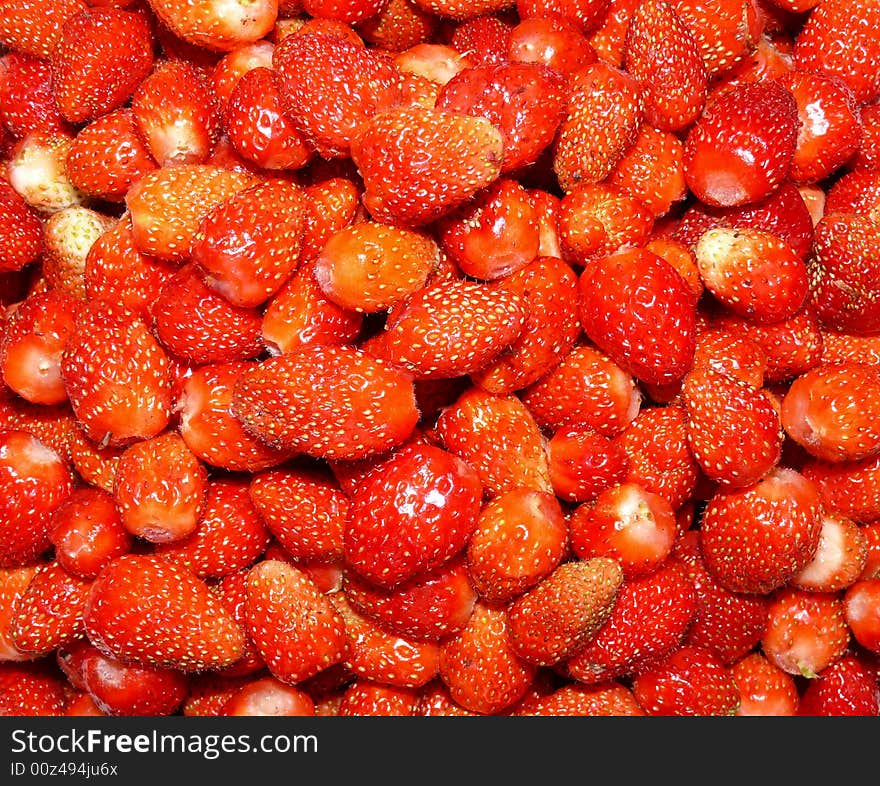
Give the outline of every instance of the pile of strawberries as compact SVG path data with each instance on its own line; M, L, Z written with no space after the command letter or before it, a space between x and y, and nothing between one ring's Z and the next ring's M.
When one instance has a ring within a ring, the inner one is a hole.
M880 5L874 0L223 0L3 0L0 32L0 714L21 715L880 715Z

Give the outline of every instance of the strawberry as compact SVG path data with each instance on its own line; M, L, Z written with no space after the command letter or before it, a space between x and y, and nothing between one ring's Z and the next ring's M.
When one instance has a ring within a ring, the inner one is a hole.
M876 455L859 461L830 463L814 459L806 462L802 469L803 475L816 485L819 490L823 506L828 510L850 517L860 524L869 522L880 517L880 456Z
M208 484L207 469L188 448L178 432L169 430L137 442L127 447L120 457L114 476L114 497L123 527L133 535L154 543L162 543L181 540L195 531L205 507L205 500Z
M484 600L494 603L505 603L517 598L551 574L569 553L568 529L561 505L552 493L524 488L514 488L487 502L480 512L477 526L466 547L467 570L471 583Z
M703 233L694 250L696 262L704 284L716 300L733 312L753 322L772 323L791 317L801 309L808 295L809 285L806 266L793 247L783 239L764 230L741 228L735 229L713 228Z
M471 60L452 45L432 42L421 42L393 55L393 63L403 75L404 102L420 104L424 101L427 107L433 106L442 87L461 71L472 66Z
M874 168L880 161L880 107L871 104L861 106L860 111L861 128L860 143L855 153L848 163L853 170Z
M510 62L496 65L475 66L464 69L447 82L440 91L436 103L438 109L485 118L501 131L503 143L502 173L514 173L536 162L553 141L566 110L565 79L558 71L542 64L522 62Z
M735 714L740 702L739 690L731 671L708 649L686 645L652 668L637 675L633 680L632 689L636 699L649 715L696 716L730 716Z
M36 663L0 663L0 716L27 717L47 717L63 715L66 702L65 682L55 669L43 662Z
M826 213L815 227L815 240L808 266L812 297L819 318L824 326L835 330L863 335L875 333L880 329L880 293L874 283L877 264L876 245L880 236L880 223L857 213Z
M68 464L53 450L34 436L24 431L9 429L0 431L0 498L6 500L0 516L0 534L2 538L0 549L0 567L6 568L24 566L33 561L50 547L51 515L73 490L75 478Z
M846 651L852 636L846 622L843 601L839 595L808 592L791 587L782 587L774 592L768 607L767 623L761 642L761 650L773 664L790 674L813 678L839 659Z
M365 717L376 716L380 717L409 716L413 715L418 701L418 692L412 688L390 686L359 678L346 687L340 702L337 713L341 717Z
M157 544L153 553L192 570L196 575L204 579L219 578L246 568L257 561L271 541L271 536L248 493L248 484L244 479L232 478L208 479L204 501L195 530L186 537Z
M745 83L709 98L701 115L688 130L684 150L684 172L688 186L698 200L708 205L725 207L754 203L766 197L779 187L787 175L795 152L797 132L797 105L792 93L774 81Z
M809 682L801 695L796 714L800 716L848 717L877 717L880 713L880 698L878 692L876 678L870 667L854 655L845 654L824 670L821 675Z
M222 109L226 109L230 97L240 79L250 71L257 68L265 68L271 70L272 58L275 42L267 38L241 44L222 55L210 71L209 78L210 87Z
M205 163L215 146L221 130L220 106L202 71L187 61L170 59L158 62L140 82L131 99L131 114L138 132L153 159L161 166Z
M794 57L798 70L819 72L838 76L850 87L859 103L871 103L880 93L880 78L877 73L876 65L880 52L874 31L880 23L880 9L870 2L857 2L842 6L823 0L812 11L795 38Z
M59 404L67 400L67 393L61 377L61 359L68 337L72 333L76 316L81 304L76 298L56 289L45 292L35 292L19 303L7 322L0 341L0 371L6 384L21 397L36 404Z
M643 578L627 580L620 586L609 618L588 643L565 662L565 670L575 681L596 685L613 679L631 676L665 657L679 647L696 612L696 599L693 587L682 571L672 564L666 564Z
M702 110L708 92L708 73L697 43L687 26L676 13L673 6L663 0L643 0L635 10L630 20L624 47L623 67L641 83L644 100L644 115L647 122L660 130L678 131L687 127L696 119Z
M392 633L374 621L360 614L349 604L345 595L340 592L329 596L344 621L349 643L344 665L359 679L396 687L419 688L437 677L439 670L439 644L435 641L418 641Z
M74 137L70 132L36 130L19 139L9 152L3 182L7 181L23 199L25 203L41 215L46 215L70 206L82 204L84 197L72 184L66 172L66 159ZM14 234L16 255L23 254L22 240ZM28 238L31 231L29 219L25 219L23 227ZM4 210L15 210L18 215L19 209L7 206Z
M253 681L247 676L240 676L234 677L220 676L212 672L201 674L191 675L189 682L189 691L180 708L180 714L186 717L217 717L223 715L225 703L240 689Z
M69 574L55 561L41 564L21 596L16 601L12 618L10 622L9 634L14 644L20 651L40 656L49 654L58 648L83 635L83 613L91 582Z
M440 649L439 676L449 690L452 700L471 712L489 715L496 714L511 706L523 696L534 678L537 667L519 658L513 649L509 636L509 625L504 608L477 602L467 626L458 633L443 640Z
M97 7L72 15L63 25L60 36L50 55L53 94L63 119L75 124L91 121L126 104L137 87L148 74L153 64L154 37L147 17L142 14L114 7Z
M193 49L214 52L227 52L241 45L262 39L271 31L277 18L279 5L277 0L262 0L246 8L226 6L213 0L198 0L186 6L181 6L172 0L151 0L150 7L160 23L176 38ZM168 50L167 35L162 45Z
M740 716L794 716L797 712L800 698L794 678L770 662L762 653L756 651L748 653L731 665L730 670L740 692L740 703L735 715Z
M439 678L418 689L418 701L414 714L426 717L470 717L476 716L480 714L466 709L452 700L449 689Z
M878 612L877 601L880 596L880 578L870 578L857 581L847 588L843 596L843 607L845 619L855 641L870 652L880 652L880 616Z
M355 347L314 346L294 350L284 355L263 361L246 370L237 380L233 391L232 412L252 435L278 449L293 449L319 458L338 459L358 459L387 450L403 442L411 433L418 419L412 382L409 377ZM304 379L312 379L312 384L302 385Z
M25 592L37 571L39 565L29 565L24 567L8 568L0 568L0 662L21 661L35 660L34 654L20 650L12 637L12 622L15 616L16 605Z
M545 441L538 425L527 406L516 395L494 396L474 386L465 390L456 400L439 415L437 422L437 434L444 447L471 465L479 476L485 495L496 496L519 486L550 492L549 467Z
M68 698L65 707L64 715L76 717L105 717L105 713L102 712L88 693L84 692L80 692Z
M605 179L627 150L635 141L643 119L643 98L641 86L635 77L602 60L578 69L570 78L567 110L554 145L552 166L562 190L568 193L578 182L597 183Z
M710 650L725 664L731 664L754 649L760 641L766 626L768 599L763 595L732 592L721 585L706 568L701 551L701 533L699 529L690 529L676 540L671 556L672 562L682 568L693 585L696 595L697 607L695 616L685 636L685 643Z
M269 531L290 556L302 561L340 558L343 553L343 539L350 502L330 473L316 468L285 466L252 473L247 492Z
M581 559L600 557L611 558L618 562L626 579L644 576L656 570L669 556L678 533L678 524L672 507L664 497L646 490L634 483L625 482L605 489L595 499L578 506L568 517L569 534L572 551Z
M572 21L584 32L592 31L601 23L608 6L607 0L517 0L516 5L517 13L521 19L528 19L534 17L561 16Z
M188 570L156 556L131 554L118 557L103 568L91 586L84 613L85 629L89 639L104 655L135 665L177 669L188 672L220 668L236 661L243 652L245 633L205 582Z
M438 568L462 550L477 526L482 490L478 474L456 455L440 448L426 445L412 445L401 448L382 469L381 473L368 481L353 494L348 512L344 534L344 551L346 563L361 576L389 590L418 575ZM399 489L407 489L402 497Z
M551 665L568 658L584 646L608 619L623 581L623 572L618 561L604 557L595 557L564 562L538 584L514 600L507 609L507 614L511 646L519 657L538 665Z
M275 170L297 170L305 166L313 157L314 149L285 113L271 64L271 51L267 63L253 68L239 78L232 89L223 109L222 126L236 151L248 161L264 169ZM263 40L252 45L267 43Z
M267 717L309 717L315 714L314 699L304 691L285 684L270 676L253 679L236 688L226 700L219 712L223 717Z
M564 684L549 694L538 699L514 714L520 716L581 717L603 717L644 716L645 712L640 706L629 688L616 680L594 685L574 683Z
M302 262L291 276L267 302L263 311L261 330L262 339L267 351L273 355L282 354L294 348L317 344L341 345L353 343L360 333L364 318L362 313L342 308L327 298L315 278L313 262Z
M321 594L311 579L295 566L276 560L263 560L250 569L247 579L246 629L273 676L287 684L295 684L314 676L337 663L341 663L348 653L349 642L344 621L327 596Z
M357 23L357 31L362 40L392 52L400 52L419 43L432 39L439 25L437 17L421 8L412 0L388 0L374 15ZM453 44L459 51L466 53L468 46L462 46L462 41L455 41L453 32Z
M664 259L642 249L620 251L611 255L593 260L585 267L579 278L579 306L581 321L587 336L615 362L638 379L653 385L668 384L682 378L691 369L695 347L695 306L692 294L684 280Z
M868 563L869 548L868 539L856 522L842 515L828 512L822 514L822 520L819 544L813 559L802 571L791 579L791 586L815 592L835 592L847 589L862 575Z
M731 591L765 594L784 585L812 559L816 551L821 530L820 502L818 490L814 483L795 470L777 465L761 480L742 488L719 488L709 500L701 522L701 551L707 569L720 584Z
M175 714L187 696L189 687L189 676L175 669L161 668L123 663L94 649L84 657L82 667L82 676L85 689L101 713L114 716L165 716Z
M724 373L717 372L707 367L693 369L685 376L682 391L682 399L687 417L688 444L702 470L707 477L728 487L747 487L761 479L780 461L784 433L779 415L772 401L762 390Z
M191 245L201 221L210 210L234 194L254 184L254 176L206 164L184 164L171 167L161 167L146 174L133 184L125 196L125 205L130 213L133 237L138 251L178 263L188 260Z
M43 58L48 58L60 39L64 22L89 6L82 0L15 0L5 7L0 29L0 40L6 48Z
M87 580L95 578L103 567L115 558L129 552L133 544L133 537L124 527L113 496L103 489L85 486L76 488L52 513L50 538L58 565L69 574Z
M497 358L519 335L525 322L525 311L521 300L517 294L506 289L490 287L484 283L464 280L450 280L428 285L413 293L403 304L377 339L378 343L371 351L421 380L456 377L478 372L488 363ZM461 314L471 315L467 322L462 321Z
M44 249L42 225L35 211L9 182L0 179L0 246L3 250L0 256L0 271L4 272L20 270L37 261Z
M519 296L525 310L525 320L517 337L503 352L471 374L474 383L490 393L505 395L527 388L551 370L572 348L580 333L580 326L576 306L576 274L568 264L557 256L537 256L520 269L503 277L494 283L493 287Z
M832 365L819 365L800 375L792 381L783 398L780 416L787 435L816 458L829 462L856 461L870 457L880 451L880 435L874 425L880 402L880 373L877 369L857 363L843 363Z
M621 432L638 415L642 399L633 376L596 347L588 343L575 345L554 368L522 392L522 400L540 427L552 431L568 425L585 425L605 436L612 437Z
M435 108L402 107L381 113L361 124L351 144L351 157L362 175L365 187L364 205L375 220L400 225L424 225L441 217L465 202L499 177L503 158L503 138L500 131L487 119Z
M588 40L599 58L617 67L621 65L623 60L626 37L630 20L640 0L609 0L606 14L599 24L592 30L588 32Z
M763 387L767 361L766 353L759 344L747 336L736 331L720 327L711 327L700 332L697 339L694 361L694 370L705 367L713 371L728 375L756 388Z
M378 113L395 106L402 98L400 73L391 61L363 45L333 34L317 32L287 36L276 45L271 59L283 111L307 141L325 158L347 156L352 150L352 142L359 129Z
M42 272L48 285L54 290L82 299L86 297L84 273L87 257L92 244L115 224L115 218L81 205L73 205L54 212L44 222L43 230L45 246L42 261Z
M512 63L534 63L550 67L568 77L580 68L596 61L598 57L587 36L572 19L559 15L537 16L520 19L509 31L506 38L507 49L506 55Z
M827 190L825 205L825 211L830 214L839 212L860 214L874 220L880 219L880 173L870 170L866 171L852 171L844 174Z
M9 51L0 57L0 120L15 138L20 138L33 131L39 130L58 131L70 131L69 124L61 116L55 101L52 86L51 65L48 59L17 51Z
M629 460L622 446L586 426L573 425L559 428L554 433L547 444L550 478L554 493L560 498L568 502L584 502L594 500L605 490L622 482L627 476Z
M280 464L292 456L290 451L275 450L247 433L240 422L231 412L232 396L236 380L250 366L246 361L200 365L185 381L175 403L175 409L179 414L179 432L187 446L199 459L209 465L235 472L254 472Z
M353 571L346 571L344 577L345 598L356 611L390 632L419 641L438 640L460 631L470 618L477 595L472 585L464 556L458 555L431 572L422 574L391 589L380 587L361 577Z
M33 404L18 396L7 398L0 397L0 430L19 430L33 435L47 447L56 452L61 459L71 463L73 454L72 447L73 443L82 432L72 411L69 404L49 405Z

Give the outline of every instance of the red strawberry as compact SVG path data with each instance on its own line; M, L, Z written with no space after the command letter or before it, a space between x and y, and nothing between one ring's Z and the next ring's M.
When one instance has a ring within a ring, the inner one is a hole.
M826 509L849 517L860 523L866 523L880 518L880 454L860 461L830 463L814 459L805 463L802 470L805 477L815 484L819 490L823 505Z
M298 568L277 560L263 560L250 569L247 580L246 625L248 633L273 676L287 684L295 684L313 676L342 661L346 657L349 644L344 621L327 596L322 595L311 579Z
M189 62L172 59L158 62L149 74L140 82L131 99L131 112L134 123L151 156L160 166L204 163L213 151L218 140L221 128L220 106L203 72Z
M165 716L174 714L188 695L189 679L183 672L173 669L125 664L94 649L83 659L82 676L85 688L99 710L104 714L116 716Z
M526 19L533 17L562 16L572 21L585 32L591 31L599 25L608 7L608 0L517 0L516 7L519 18Z
M52 85L51 66L48 59L17 51L9 51L0 57L0 116L4 125L14 137L20 138L35 130L61 131L70 130L69 124L62 118L55 102Z
M0 436L0 497L6 501L0 515L0 567L18 567L32 562L50 547L51 515L74 489L74 475L67 463L53 450L31 434L17 430L2 430Z
M608 438L617 435L638 415L641 404L641 395L631 374L591 344L582 344L572 348L557 365L523 392L522 400L542 428L553 431L568 425L586 425Z
M436 16L424 10L411 0L389 0L373 16L358 23L357 31L364 41L386 49L392 52L399 52L424 41L431 39L437 30L439 21ZM460 51L466 54L467 47L453 40L453 45Z
M234 662L241 656L245 639L244 632L207 584L188 570L155 556L130 554L117 558L104 567L92 584L84 613L84 624L89 640L105 655L135 665L171 668L189 672L220 668Z
M271 69L271 60L275 42L267 38L238 45L222 56L210 70L209 79L211 88L222 108L225 108L232 93L240 79L250 71L261 67Z
M801 695L796 714L800 716L849 717L877 717L880 713L880 697L878 691L876 678L871 668L856 656L845 654L823 671L821 675L809 682Z
M501 131L503 142L502 173L512 173L536 162L544 151L549 148L562 121L566 110L565 79L558 71L542 64L521 62L511 62L494 65L476 66L464 69L447 82L440 91L436 104L438 109L485 118Z
M735 714L740 702L739 690L731 671L708 649L686 645L649 670L636 676L632 688L635 698L649 715L696 716L730 716Z
M551 493L527 488L513 488L486 503L480 513L476 528L467 545L466 552L468 574L473 585L482 598L492 603L503 603L513 600L551 574L568 554L569 541L567 524L560 503Z
M5 180L0 180L0 249L0 271L4 272L20 270L38 260L44 249L42 224L32 208L10 183Z
M761 650L771 662L789 674L812 678L819 674L845 654L851 638L851 633L846 622L842 598L838 594L811 593L791 587L783 587L773 593L768 609L767 624L761 642Z
M190 164L171 167L161 167L144 175L126 192L125 203L131 217L133 237L138 251L175 262L181 262L188 259L192 242L198 231L200 222L215 206L236 193L255 183L253 175L226 169L208 164Z
M392 588L418 575L436 569L462 550L476 527L482 493L480 481L476 472L451 452L427 445L412 445L400 449L382 468L382 472L369 480L354 493L348 513L344 537L344 551L347 564L361 576L383 587Z
M816 71L837 76L844 80L861 103L869 103L880 94L880 79L876 67L880 52L875 32L880 22L880 10L873 3L860 1L841 6L827 0L822 0L815 7L795 38L794 56L797 67L803 71Z
M625 44L623 67L642 84L645 119L658 129L672 131L684 129L694 121L701 112L706 99L708 84L708 74L698 44L685 23L679 17L672 6L664 0L642 0L631 17Z
M389 449L403 442L411 433L418 419L412 382L409 377L354 347L314 346L295 350L282 356L266 360L245 371L237 381L233 392L232 411L249 433L276 448L297 450L316 457L334 459L360 459Z
M574 560L563 563L537 585L514 600L507 609L510 642L513 649L520 658L538 665L551 665L569 657L585 645L608 619L623 581L623 573L618 562L603 556L581 560Z
M755 651L747 654L731 665L731 672L740 693L740 704L735 715L740 716L794 716L797 712L800 698L794 678L770 662L762 653Z
M280 717L306 717L315 715L314 700L307 692L285 684L270 676L253 679L238 687L225 701L218 714L227 717Z
M65 691L66 683L56 670L44 662L32 663L0 663L0 717L46 717L63 715L67 697Z
M81 0L15 0L5 7L0 27L0 39L6 48L41 57L48 58L61 36L63 26L66 21L89 6Z
M563 191L568 192L579 182L597 183L605 179L627 150L635 141L643 119L643 98L641 88L635 76L600 60L578 70L570 77L567 113L560 127L554 147L553 168Z
M706 476L729 487L749 486L764 477L780 460L784 433L778 412L773 403L764 391L727 374L717 372L707 367L699 367L685 375L681 398L687 414L688 443L696 459Z
M685 281L665 260L643 249L619 251L607 257L595 259L586 266L579 279L579 305L581 320L586 335L624 369L646 383L656 385L668 384L682 378L691 369L695 347L696 314L693 296Z
M624 481L627 475L629 460L622 446L586 426L573 425L558 429L547 443L550 477L554 492L559 498L569 502L582 502L593 500L606 489Z
M195 531L204 508L208 479L206 468L190 450L177 431L166 431L156 436L141 440L127 447L120 457L114 477L114 498L124 527L133 535L154 543L176 541L186 537Z
M191 675L189 682L189 692L180 709L181 714L186 717L217 717L223 714L225 703L240 689L251 683L251 679L247 676L228 677L209 672L204 674Z
M594 685L572 683L564 684L549 694L532 702L526 707L513 714L520 716L583 717L603 717L644 716L645 712L639 705L629 688L616 680Z
M820 501L817 486L797 471L778 465L763 479L743 488L717 490L709 500L701 524L701 548L706 567L720 584L731 591L765 594L784 585L811 560L817 548L821 530Z
M439 218L465 202L498 177L503 156L503 138L500 131L486 118L459 114L447 110L412 107L404 107L383 112L362 124L351 145L351 156L363 178L365 187L364 204L375 220L400 225L424 225Z
M8 568L0 568L0 662L19 661L25 661L35 659L33 653L20 650L12 638L12 622L15 615L16 605L25 592L27 588L37 571L39 565L29 565L24 567Z
M268 529L285 551L295 559L304 561L340 558L343 553L343 537L349 505L349 500L331 474L316 468L286 466L253 473L249 482L249 495Z
M391 61L359 43L331 34L317 32L287 36L275 46L272 60L277 86L285 113L304 137L325 158L348 156L355 134L377 113L395 106L402 99L401 74Z
M133 536L124 528L113 496L103 489L86 486L74 489L52 514L50 537L58 565L72 575L85 579L94 579L103 567L112 560L129 552L133 544Z
M260 0L247 8L228 6L209 0L201 0L182 6L172 0L152 0L150 7L167 31L197 51L229 51L241 45L262 39L272 30L278 15L278 3L274 0ZM163 41L163 45L168 48L167 42Z
M738 228L713 228L703 233L694 250L697 265L705 286L720 303L733 312L754 322L773 323L791 317L801 309L808 295L809 285L806 266L793 247L778 236L758 229Z
M246 361L201 365L184 381L174 409L179 413L179 432L187 446L199 459L212 466L235 472L254 472L280 464L291 457L291 451L276 450L247 433L231 409L233 392L237 378L251 366Z
M870 457L880 451L880 434L874 425L880 409L880 370L857 363L844 363L832 365L819 365L799 376L791 383L782 400L781 421L787 434L813 456L828 462L857 461Z
M587 36L574 20L558 14L547 16L536 16L520 19L508 32L506 38L506 55L510 61L518 63L536 63L550 67L568 77L580 68L596 61L598 57Z
M440 678L447 687L453 701L470 711L489 715L496 714L511 706L523 696L533 680L537 667L519 658L513 650L509 637L509 628L505 609L478 602L466 627L458 633L443 640L440 653Z
M389 590L378 586L360 577L353 571L346 572L344 579L345 597L355 610L389 631L418 640L437 640L460 631L470 618L477 595L469 576L465 559L459 555L433 571L416 577Z
M880 106L868 104L860 107L861 130L862 128L859 147L848 163L852 169L865 169L869 170L877 166L880 161Z
M379 717L410 716L414 714L418 699L418 692L413 688L390 686L361 679L358 679L345 688L336 714L342 717L366 717L375 716Z
M324 295L341 308L367 313L387 310L422 287L439 261L440 252L436 242L425 233L371 221L363 221L340 229L330 237L315 260L314 277Z
M63 25L59 39L50 56L53 92L61 115L71 123L84 123L121 107L127 102L153 65L154 38L148 19L142 14L110 6L89 9L70 17Z
M679 647L696 612L696 599L693 586L678 567L668 563L645 577L626 581L621 585L609 618L592 639L581 649L565 662L567 673L577 681L595 685L608 680L635 674L663 658Z
M496 359L519 335L525 322L525 310L519 295L506 289L489 287L486 283L463 280L450 280L430 284L413 293L403 304L377 339L378 345L366 348L410 373L418 380L458 377L478 372L488 363ZM470 315L466 322L461 319L463 313Z
M537 423L526 405L516 395L494 396L474 386L465 390L456 400L440 414L437 423L438 436L444 447L471 465L477 471L487 496L495 496L519 486L550 492L549 467L545 441Z
M724 74L753 48L760 29L757 10L750 0L672 0L671 6L690 32L700 49L709 78Z
M880 172L871 170L862 171L854 170L841 175L827 191L824 211L830 214L839 212L848 213L856 213L875 220L880 219Z
M627 580L649 574L658 568L669 556L678 533L678 523L671 505L666 499L635 484L626 482L606 488L593 500L578 506L568 517L569 534L572 551L581 559L604 557L617 560Z
M47 447L56 452L63 461L72 461L72 444L82 433L69 405L64 404L54 405L37 405L18 397L4 398L0 395L0 428L7 430L19 430L33 435Z
M875 653L880 652L880 614L878 610L877 602L880 597L880 578L869 578L860 580L851 585L844 594L843 603L845 619L855 641L867 650Z
M694 361L694 370L706 367L714 371L728 375L756 388L763 387L767 361L766 353L758 343L740 332L722 327L712 327L701 331L698 335Z
M819 545L813 559L801 572L791 579L791 586L815 592L836 592L848 588L862 575L868 563L869 548L868 539L856 522L839 514L825 512L822 517Z
M66 171L66 159L74 137L70 132L36 130L19 139L9 152L3 182L8 182L30 208L36 210L38 214L46 215L67 207L81 204L85 197L72 185ZM23 242L17 234L9 233L15 241L13 260L30 248L31 219L25 219L24 228L27 245L22 248ZM20 215L20 209L14 205L5 207L4 211L15 211L13 215Z
M703 112L687 132L684 151L684 170L687 183L694 195L704 204L716 206L734 206L757 202L775 191L787 176L795 152L797 131L797 105L792 93L775 82L745 83L709 98Z

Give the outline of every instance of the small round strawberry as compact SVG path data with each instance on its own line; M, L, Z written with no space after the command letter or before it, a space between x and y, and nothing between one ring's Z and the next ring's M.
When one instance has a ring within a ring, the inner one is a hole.
M361 576L383 587L392 588L420 574L436 569L463 549L477 525L482 493L479 477L473 469L451 452L430 445L412 445L399 449L381 471L358 489L351 499L344 536L344 551L347 564Z
M609 681L605 683L590 685L574 683L564 684L549 694L529 703L528 706L514 713L518 716L561 717L599 717L644 716L645 713L628 687L617 681Z
M800 716L841 717L877 717L880 713L880 697L878 693L876 677L872 669L854 655L845 654L824 670L817 678L810 680L800 698L796 714Z
M877 604L880 597L880 578L871 578L857 581L847 589L843 597L844 611L847 623L855 640L868 650L875 653L880 652L880 612Z
M550 67L568 77L580 68L596 61L598 57L586 34L572 18L554 14L546 16L532 16L521 19L509 29L505 31L506 57L513 62L536 63Z
M43 252L44 246L42 223L33 209L10 183L4 178L0 183L0 250L0 272L18 271L35 262Z
M271 31L278 16L279 0L258 0L246 8L239 6L228 6L216 0L196 0L183 6L172 0L152 0L150 7L163 26L176 38L196 49L223 52L229 51L241 45L262 39Z
M407 717L414 715L419 696L417 689L402 687L390 686L364 679L356 679L345 688L336 713L339 717Z
M61 674L43 661L35 663L0 663L0 717L50 717L63 715L67 699L66 683Z
M551 484L556 495L567 502L584 502L593 500L606 489L623 482L627 475L629 460L622 446L588 427L574 425L557 429L547 444Z
M639 380L655 385L669 384L681 379L691 368L695 349L696 314L693 296L685 281L665 260L643 249L621 251L592 261L584 268L579 279L579 304L581 321L586 335L613 360Z
M308 693L295 687L283 683L271 676L266 676L253 679L238 687L225 701L220 710L219 714L225 717L309 717L315 715L314 701Z
M672 0L670 4L697 43L710 78L722 75L753 49L761 29L758 11L749 0Z
M803 475L814 483L819 490L823 506L828 510L851 518L861 525L880 518L880 455L875 455L869 458L852 462L825 462L814 459L806 462L802 468Z
M731 672L739 690L741 699L735 715L739 716L784 717L797 715L800 698L795 678L771 662L759 650L748 653L731 665Z
M784 585L812 559L817 549L821 530L821 509L818 489L814 483L793 469L777 465L762 479L746 487L731 489L718 489L709 500L701 522L701 549L706 568L720 584L731 591L765 594Z
M43 228L45 245L42 261L42 273L48 285L54 290L82 299L86 298L84 270L91 246L116 223L114 217L82 205L71 205L54 212L46 218Z

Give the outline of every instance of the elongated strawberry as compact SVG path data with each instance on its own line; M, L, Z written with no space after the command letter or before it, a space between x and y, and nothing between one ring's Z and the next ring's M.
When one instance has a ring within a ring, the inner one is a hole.
M672 0L670 5L688 29L699 47L708 74L711 78L725 73L751 51L760 31L760 25L756 9L749 0Z
M36 213L12 185L4 179L0 183L0 241L2 241L2 253L0 253L0 271L4 272L21 270L38 259L44 248L42 225Z
M216 0L198 0L186 6L181 6L171 0L152 0L149 5L161 23L175 36L194 47L221 52L229 51L240 45L260 40L270 32L278 16L279 4L276 0L261 0L246 9L239 7L228 6Z
M52 87L51 66L48 59L17 51L9 51L0 58L0 115L4 126L18 139L33 131L39 129L69 131L69 124L62 118L55 102Z
M51 289L82 299L86 297L84 272L90 246L105 232L113 227L116 221L113 217L83 205L71 205L54 212L45 220L43 230L45 247L42 260L42 272Z
M246 624L248 633L273 676L286 684L294 684L313 676L342 661L346 654L349 644L343 619L328 598L319 591L312 580L298 568L277 560L263 560L249 570L247 581Z
M159 557L133 554L116 558L102 570L92 584L84 613L84 624L89 640L104 654L129 663L194 671L220 668L239 659L244 645L244 632L204 582L186 568L178 567Z
M71 123L90 121L124 105L152 67L154 40L148 19L145 15L114 7L98 7L72 16L63 25L59 39L50 56L55 100L63 117Z
M238 379L233 392L232 411L249 433L276 448L297 450L317 457L339 459L358 459L389 449L403 442L411 433L418 419L412 382L409 377L358 349L351 347L309 346L265 361L245 371Z
M39 565L34 564L21 567L7 568L0 568L0 662L22 661L33 660L36 656L32 653L19 649L12 637L12 629L11 624L15 615L16 604L23 595L38 569Z
M695 306L692 294L684 280L665 260L645 250L636 249L619 252L593 261L585 267L579 279L579 306L582 325L587 336L624 369L646 383L657 385L667 384L682 378L691 369L695 347Z

